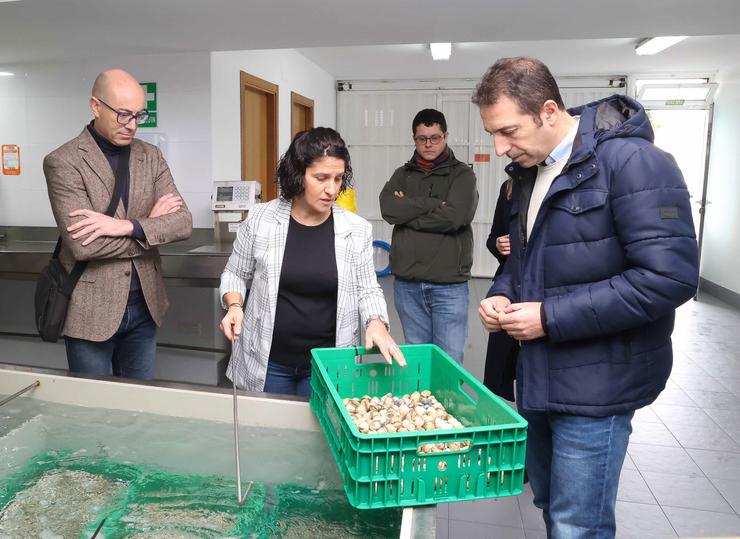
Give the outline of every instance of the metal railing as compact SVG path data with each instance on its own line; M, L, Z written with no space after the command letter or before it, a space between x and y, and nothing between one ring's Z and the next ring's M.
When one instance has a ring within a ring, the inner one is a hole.
M39 386L41 381L37 380L35 382L24 388L14 394L7 397L0 401L0 407L29 391Z

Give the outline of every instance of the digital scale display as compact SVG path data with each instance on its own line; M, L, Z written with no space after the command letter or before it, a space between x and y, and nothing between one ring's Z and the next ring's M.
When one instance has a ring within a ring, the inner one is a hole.
M216 200L218 202L233 201L233 193L234 187L217 187L217 191Z

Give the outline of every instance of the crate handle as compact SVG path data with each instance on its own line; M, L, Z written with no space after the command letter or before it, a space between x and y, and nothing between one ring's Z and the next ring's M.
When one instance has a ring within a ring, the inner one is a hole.
M473 439L460 439L455 437L447 439L439 439L431 441L421 442L416 450L417 456L426 457L442 456L452 454L462 454L471 451L473 447ZM423 446L430 445L435 445L441 443L454 443L452 442L463 443L467 442L469 444L465 449L452 450L448 449L430 453L423 453L420 451Z
M384 357L380 353L379 349L376 347L369 349L359 346L361 347L355 347L355 363L366 364L371 364L375 363L388 365Z
M477 404L479 399L479 395L471 386L467 384L465 380L461 379L459 380L460 386L460 390L470 399L473 404Z

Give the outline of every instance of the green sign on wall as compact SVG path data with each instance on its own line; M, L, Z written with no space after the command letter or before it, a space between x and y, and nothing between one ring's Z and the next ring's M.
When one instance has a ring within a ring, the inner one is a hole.
M157 82L142 82L141 85L146 95L146 108L149 113L149 117L147 121L139 125L139 127L157 127Z

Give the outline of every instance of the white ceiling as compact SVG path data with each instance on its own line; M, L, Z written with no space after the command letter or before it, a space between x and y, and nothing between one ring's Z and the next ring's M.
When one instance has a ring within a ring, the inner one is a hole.
M278 48L351 47L335 50L301 51L337 77L356 77L367 66L363 78L373 78L390 59L404 58L410 72L421 68L428 56L423 46L361 49L357 46L424 43L431 41L455 41L453 59L446 64L424 65L426 77L432 72L441 76L462 76L492 62L497 56L527 53L549 60L548 53L558 49L559 73L574 73L579 70L609 72L628 70L611 63L614 59L633 60L632 47L639 38L654 35L725 36L690 39L667 52L636 65L654 70L694 69L688 65L702 64L701 69L722 69L739 49L737 37L728 35L740 33L740 0L317 0L24 0L0 4L0 65L102 56L176 52ZM569 40L554 45L552 40Z
M683 73L711 74L740 65L740 35L691 37L657 55L637 56L634 51L636 40L631 38L545 41L520 41L477 43L454 43L450 61L432 61L428 44L334 47L299 49L301 53L339 79L347 80L366 79L426 79L479 77L499 57L529 55L542 60L559 76L580 75L670 74Z

